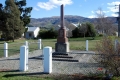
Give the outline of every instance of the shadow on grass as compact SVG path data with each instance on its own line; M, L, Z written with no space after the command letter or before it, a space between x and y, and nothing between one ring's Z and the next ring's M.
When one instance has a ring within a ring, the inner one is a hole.
M18 70L9 70L5 71L1 71L4 72L12 72L7 74L6 74L2 77L8 78L12 77L25 76L39 76L39 78L42 77L47 77L48 75L48 77L53 79L54 80L106 80L102 77L96 76L87 76L79 73L77 74L68 74L70 75L64 74L54 74L50 75L52 74L49 75L48 73L41 72L29 73L11 73L14 72L21 72ZM41 75L43 76L40 76Z
M38 75L42 75L47 74L49 73L40 72L28 73L23 72L22 74L20 70L7 70L5 71L0 71L1 72L8 72L10 73L3 75L5 76L2 76L6 78L11 77L24 76L29 76ZM13 74L13 72L14 72L14 73ZM19 72L20 72L20 73L19 74Z

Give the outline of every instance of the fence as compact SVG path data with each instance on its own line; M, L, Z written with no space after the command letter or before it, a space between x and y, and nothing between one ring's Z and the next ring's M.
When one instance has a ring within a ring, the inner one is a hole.
M42 46L41 39L39 39L38 42L34 41L28 41L30 42L26 41L22 43L7 43L5 42L4 44L0 44L0 57L4 57L2 56L7 57L8 57L8 56L20 53L20 46L23 45L28 45L29 51L34 51L35 50L42 49Z
M9 55L12 55L17 53L20 53L20 47L21 45L28 45L29 50L31 52L31 51L38 50L38 49L42 49L43 47L46 47L42 43L40 38L37 42L36 41L30 41L28 42L28 41L26 41L22 43L4 43L4 44L0 44L1 46L0 47L1 49L0 49L0 57L3 56L3 54L2 53L6 53L6 55L4 54L4 56L6 56L7 57L8 53ZM89 45L88 44L90 44L88 43L88 40L86 40L86 51L88 51L89 50ZM2 49L4 47L4 49ZM6 45L8 45L6 46ZM2 46L4 46L2 47ZM7 49L6 49L7 48Z
M51 68L53 69L53 72L56 73L65 74L80 73L88 74L90 71L90 73L94 72L92 73L100 72L104 73L104 69L102 70L103 69L99 67L103 67L98 63L96 63L96 62L93 58L93 56L99 56L99 53L98 55L94 54L84 53L83 51L82 55L80 52L76 53L76 51L70 54L73 56L76 56L76 58L79 57L79 62L73 62L75 61L71 62L65 61L58 60L60 61L56 60L53 56L52 58L53 58L51 63L53 64L50 66L48 67L51 67L50 68L47 67L48 71L47 69L48 72L49 70ZM37 57L35 56L36 57L32 56L34 57L34 60L31 60L30 64L31 63L29 66L37 71L41 70L38 68L41 68L36 66L43 66L39 64L40 62L40 56L38 53ZM29 47L33 45L34 44L36 44L40 42L40 41L36 42L31 42L27 43L29 42L22 43L22 45L26 43L26 45L29 45ZM116 45L120 43L116 40L115 43L114 48L115 46L115 50L117 49ZM88 41L86 41L86 46L87 48L86 47L86 52L88 52ZM46 55L47 58L45 59L48 61L50 61L48 58L50 55ZM38 45L36 47L32 46L36 49L38 49ZM65 56L60 56L64 58L67 56L63 55ZM52 52L51 50L47 52L46 53ZM72 57L66 57L69 59ZM48 63L47 62L48 66L50 64ZM45 64L42 65L46 66ZM39 48L40 50L40 45ZM29 58L32 59L33 59L33 58ZM31 47L30 49L32 49ZM45 52L44 50L43 52ZM51 54L52 56L52 53ZM75 54L77 55L74 55ZM37 68L34 68L35 67Z

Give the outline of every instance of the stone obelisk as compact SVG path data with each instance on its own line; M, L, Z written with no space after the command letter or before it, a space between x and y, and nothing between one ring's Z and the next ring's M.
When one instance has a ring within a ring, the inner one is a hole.
M67 54L68 51L69 53L69 45L68 38L66 36L66 28L64 22L64 6L62 3L60 11L61 17L60 15L61 21L60 19L61 23L61 26L58 32L57 44L56 42L55 47L55 53L56 51L59 55L59 53L62 54Z

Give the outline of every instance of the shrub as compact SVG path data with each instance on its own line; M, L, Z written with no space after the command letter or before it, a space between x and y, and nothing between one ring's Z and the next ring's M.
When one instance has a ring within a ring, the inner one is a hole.
M102 35L104 34L99 34L100 37L104 36Z
M49 30L41 30L39 33L38 38L46 39L50 38L54 39L52 38L57 38L58 32L52 28Z
M107 37L103 37L103 39L99 42L97 43L96 48L98 54L101 54L96 58L95 58L97 62L99 62L106 70L108 75L108 72L110 75L110 73L116 76L120 76L120 55L119 57L120 53L120 44L118 43L116 47L116 49L112 38L105 36Z

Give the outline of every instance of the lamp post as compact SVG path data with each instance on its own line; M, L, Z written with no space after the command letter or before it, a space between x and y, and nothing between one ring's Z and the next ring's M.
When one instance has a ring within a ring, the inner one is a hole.
M114 5L117 6L118 6L119 9L118 14L117 20L118 22L118 37L120 37L120 4L118 5Z

